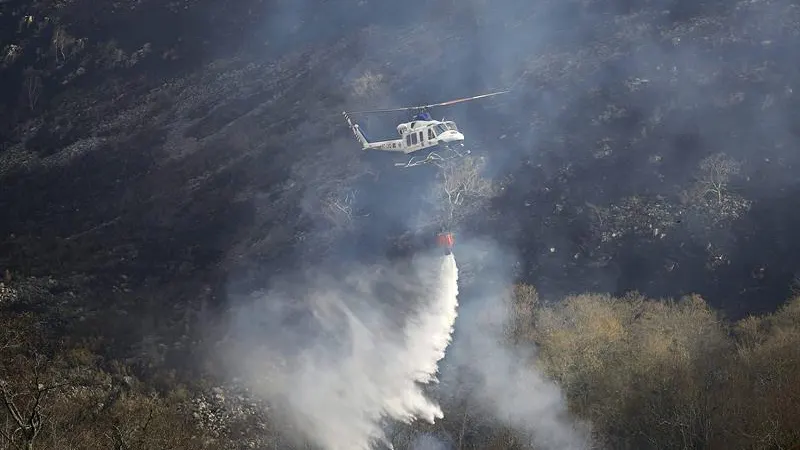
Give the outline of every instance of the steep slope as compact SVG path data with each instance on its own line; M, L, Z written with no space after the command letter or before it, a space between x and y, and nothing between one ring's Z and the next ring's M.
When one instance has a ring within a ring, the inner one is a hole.
M58 19L72 37L85 35L93 24L102 24L96 47L75 47L71 58L54 41L55 27L42 25L50 34L23 30L19 40L48 48L55 68L44 79L48 101L26 113L27 100L6 108L16 125L0 156L3 181L2 266L19 275L75 277L94 298L91 310L129 303L155 314L163 304L180 304L173 319L182 321L189 303L224 299L231 276L246 289L306 258L345 251L352 257L382 251L387 236L408 227L403 218L416 209L416 189L424 190L429 173L393 173L363 157L337 114L345 108L437 101L511 85L515 94L499 102L458 106L443 113L457 118L475 152L488 156L491 175L506 182L490 214L467 221L473 233L490 233L519 252L520 274L551 296L591 288L614 291L637 288L662 296L698 290L718 303L752 311L761 295L786 293L795 268L792 206L795 124L788 112L797 106L797 69L785 55L797 40L797 8L786 0L753 3L705 3L687 10L683 2L599 5L595 2L504 2L501 8L479 0L456 7L445 2L419 2L417 11L391 23L391 10L379 7L332 10L256 2L227 11L230 5L187 4L189 13L172 12L177 24L203 37L182 33L155 38L148 56L136 52L147 44L141 35L123 46L123 65L87 66L102 61L101 42L136 26L120 26L156 17L155 3L81 15L89 6L75 2ZM681 192L693 189L700 160L720 151L744 163L735 192L750 203L747 211L710 218L696 212L715 212L693 203L695 218L684 220ZM361 192L353 222L345 228L325 210L326 201ZM28 10L15 10L13 22L26 23L26 12L47 13L52 5L39 2ZM377 190L405 185L388 211ZM194 57L167 68L171 45ZM14 59L15 79L24 87L26 59ZM397 117L365 123L369 130L391 129ZM291 37L312 29L303 48L290 48ZM80 67L92 74L83 81L61 85ZM327 14L343 21L324 28L319 21ZM269 51L254 43L270 40ZM169 324L171 313L157 313ZM239 53L228 50L245 41Z
M486 158L485 174L501 187L490 208L464 217L460 233L499 241L509 267L501 282L530 281L548 299L586 290L619 292L635 288L655 297L699 292L730 316L771 309L788 295L798 266L797 214L798 67L790 56L800 42L800 10L792 0L739 1L473 1L415 0L398 7L369 1L121 2L105 5L76 1L1 2L3 67L0 148L0 267L7 279L37 294L2 294L5 311L36 313L35 323L51 342L88 343L107 361L125 361L142 378L179 369L184 379L201 380L225 367L209 357L230 330L217 314L244 295L292 278L308 266L337 267L383 259L396 236L417 231L421 206L435 181L433 170L399 171L361 152L340 117L341 110L428 103L511 86L514 95L435 112L457 120L475 154ZM516 398L521 389L505 389L512 378L520 385L541 384L537 371L511 377L524 356L479 347L509 369L498 379L466 362L509 402L492 412L523 431L542 410ZM486 284L486 273L498 260L467 250L458 277L469 287ZM588 311L586 326L612 341L625 333L622 319L596 322ZM370 135L393 135L398 116L363 121ZM542 382L553 411L562 412L558 389ZM652 353L670 363L666 338L654 341ZM550 351L573 344L554 326ZM475 443L508 440L472 429ZM651 398L635 377L625 389ZM757 365L739 381L744 386L761 376ZM446 418L450 430L463 429L464 418ZM571 401L583 394L582 378L570 389ZM686 368L707 360L706 353L696 352ZM690 380L720 376L715 367ZM639 340L631 338L629 355L638 355ZM556 320L561 327L573 326L579 343L584 329ZM483 299L471 289L462 289L469 300ZM666 427L664 442L681 431ZM645 430L662 415L639 423ZM717 318L696 302L709 321Z

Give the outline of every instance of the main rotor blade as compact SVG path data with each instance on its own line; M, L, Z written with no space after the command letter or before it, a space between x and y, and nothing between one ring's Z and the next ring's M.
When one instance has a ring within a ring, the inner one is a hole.
M439 103L427 105L423 106L423 108L429 108L439 106L446 106L467 101L493 96L510 92L509 90L505 90L507 91L502 91L491 93L484 94L476 96L464 98L457 99Z
M494 92L471 97L457 99L444 102L426 105L406 107L374 110L350 112L348 114L363 114L372 113L393 112L413 110L418 110L430 108L438 106L446 106L472 100L494 96L510 92L510 90L506 90L504 91Z
M418 107L409 107L395 108L387 109L371 110L363 111L347 112L350 114L360 114L375 113L390 112L394 112L410 110L420 109L425 107L420 106Z

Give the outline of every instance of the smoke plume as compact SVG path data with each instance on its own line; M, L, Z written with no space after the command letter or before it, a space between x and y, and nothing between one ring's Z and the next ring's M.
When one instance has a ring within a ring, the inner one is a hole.
M590 448L590 424L578 421L568 412L566 400L559 386L542 374L535 365L536 351L530 343L514 343L509 337L515 316L508 272L512 257L489 241L462 242L459 249L467 264L473 263L478 266L466 274L475 273L473 282L466 280L463 284L469 288L460 307L454 340L442 365L442 381L437 390L440 396L456 403L471 429L481 425L500 425L515 431L518 437L533 448L553 450L574 450Z
M269 401L300 436L327 450L369 450L375 442L389 443L381 427L386 419L409 423L419 418L431 422L443 416L440 407L423 393L421 384L435 380L438 360L443 359L457 313L458 273L454 256L426 255L416 257L409 263L377 268L355 267L343 275L308 274L303 281L293 280L244 302L234 317L236 352L232 354L235 367L255 394Z

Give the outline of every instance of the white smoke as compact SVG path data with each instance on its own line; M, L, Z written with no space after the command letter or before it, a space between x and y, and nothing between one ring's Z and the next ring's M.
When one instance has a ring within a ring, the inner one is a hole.
M449 450L449 446L433 436L428 434L419 434L410 445L411 450Z
M514 344L508 338L513 319L512 293L508 287L503 269L507 261L499 250L488 242L461 243L459 248L467 261L485 259L480 272L477 291L468 296L474 300L461 304L457 325L457 335L442 365L442 383L437 388L442 398L451 398L465 408L471 424L480 423L505 426L515 431L519 440L524 441L532 448L552 450L582 450L591 448L591 424L575 419L568 410L566 399L559 386L539 371L535 365L536 350L530 343Z
M237 349L232 360L254 393L272 402L280 414L304 437L325 450L369 450L377 441L389 445L382 428L383 420L390 419L406 422L421 419L432 423L443 415L440 407L424 395L421 384L436 380L437 365L450 341L458 306L457 267L452 255L444 257L436 255L415 258L408 270L396 267L373 270L361 268L340 279L318 275L312 283L301 288L304 292L291 294L270 292L241 308L235 319ZM299 302L309 305L310 320L291 319L290 306Z
M530 444L536 448L555 450L580 450L589 448L589 433L586 424L576 422L568 413L566 400L559 386L545 377L534 366L535 354L532 348L514 347L503 341L505 319L500 315L503 308L492 298L477 306L472 317L465 317L465 321L475 321L462 342L457 356L462 369L472 374L476 383L471 396L478 410L484 410L501 423L528 437Z
M588 424L576 421L567 410L566 400L559 386L547 378L534 366L535 353L533 348L511 346L504 337L508 316L503 299L499 296L473 305L458 325L464 325L465 331L457 345L452 348L453 363L458 365L457 372L471 375L472 382L470 399L473 403L474 413L485 414L502 424L520 433L520 439L527 439L533 448L552 450L582 450L590 448L590 433Z

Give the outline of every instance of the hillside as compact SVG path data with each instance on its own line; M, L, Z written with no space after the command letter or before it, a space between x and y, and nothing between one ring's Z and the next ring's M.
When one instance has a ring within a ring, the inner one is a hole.
M680 322L685 307L642 300L687 297L713 326L720 346L684 353L687 371L668 380L642 379L666 391L709 375L696 367L709 354L747 372L717 381L723 391L766 375L771 394L791 384L792 306L770 317L793 293L800 252L794 232L800 221L797 204L798 68L791 56L800 41L800 7L790 0L724 2L652 1L411 1L401 10L370 1L118 2L101 7L83 0L0 3L1 92L0 167L0 267L5 275L2 305L8 343L30 333L70 381L75 367L92 366L103 377L134 377L179 403L231 376L216 358L228 332L224 316L241 298L316 266L334 273L400 255L410 235L427 233L439 212L431 201L444 183L434 168L396 169L386 159L362 153L341 116L341 111L431 103L510 87L513 93L433 112L456 120L466 137L485 189L459 211L457 257L463 267L463 303L478 302L491 269L498 284L532 285L544 301L525 323L538 325L522 341L537 345L544 356L541 370L564 388L571 412L593 424L599 441L619 446L688 446L686 439L704 448L779 445L754 438L767 434L794 443L790 425L776 418L741 425L749 432L694 430L691 438L673 426L648 443L621 424L647 403L636 395L649 391L632 379L614 387L590 381L614 375L585 361L555 361L560 344L571 349L608 345L586 354L633 358L633 346L670 332L690 342ZM605 314L608 340L572 342L591 325L562 322L563 330L540 322L570 307ZM368 135L392 135L401 114L363 119ZM618 389L629 390L628 405L607 418L597 411ZM719 407L739 420L778 413L766 398L751 415L728 403ZM140 448L180 448L188 438L160 435ZM669 316L669 332L641 325L641 313ZM483 449L494 432L476 425L470 446ZM791 397L774 407L795 412L798 399ZM188 420L164 403L170 421ZM653 352L666 360L669 351L654 343ZM502 256L485 256L485 240ZM752 338L730 331L749 326ZM565 367L599 372L565 374ZM462 425L444 421L449 434Z

